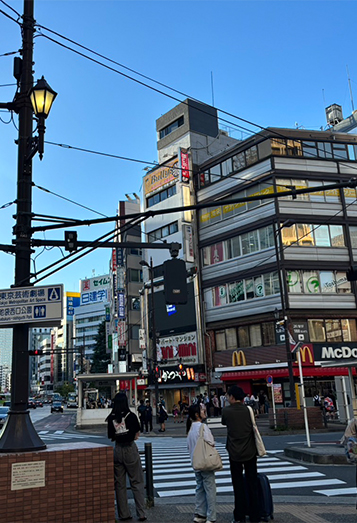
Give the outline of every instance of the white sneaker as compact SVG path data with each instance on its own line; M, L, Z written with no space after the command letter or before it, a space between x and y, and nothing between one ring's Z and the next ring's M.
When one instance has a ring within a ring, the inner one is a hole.
M193 520L194 523L210 523L206 521L206 517L201 516L197 515L196 515Z

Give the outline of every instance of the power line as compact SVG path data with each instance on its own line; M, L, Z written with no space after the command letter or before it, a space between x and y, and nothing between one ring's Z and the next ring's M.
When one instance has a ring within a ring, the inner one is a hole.
M13 7L8 4L3 0L1 0L2 5L3 4L14 13L20 18L21 18L21 16Z
M80 207L88 210L99 215L104 217L108 217L108 216L95 210L91 208L81 204L75 201L60 195L61 194L56 193L38 185L33 182L32 185L37 188L47 193L54 195L59 198L74 204Z

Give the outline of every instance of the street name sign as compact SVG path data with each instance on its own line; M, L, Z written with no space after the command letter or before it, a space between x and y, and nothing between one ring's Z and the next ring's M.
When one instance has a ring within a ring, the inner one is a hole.
M23 323L42 325L55 325L59 324L63 317L63 285L60 284L41 287L16 287L9 289L0 290L0 327L7 327Z

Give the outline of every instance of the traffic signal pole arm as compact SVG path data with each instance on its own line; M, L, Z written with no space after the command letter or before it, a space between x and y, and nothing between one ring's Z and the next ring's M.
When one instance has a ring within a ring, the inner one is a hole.
M124 248L159 249L164 249L172 251L180 250L182 246L179 242L165 243L126 242L102 241L103 242L92 241L94 242L86 241L77 241L77 247L90 247L96 244L96 247L107 248ZM61 240L41 240L32 239L32 246L35 247L48 246L61 247L66 248L66 242Z

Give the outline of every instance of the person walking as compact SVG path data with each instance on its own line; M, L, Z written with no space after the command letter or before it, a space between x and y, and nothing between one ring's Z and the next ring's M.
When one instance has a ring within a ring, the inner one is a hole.
M246 522L246 514L249 514L249 521L252 523L260 523L258 491L257 466L257 450L255 442L251 417L248 407L243 403L245 395L244 391L239 387L234 385L230 387L227 393L227 398L230 405L223 409L222 416L222 424L227 426L227 442L226 446L229 456L235 504L234 511L234 518L232 523L241 523ZM249 504L246 498L243 477L243 468L244 468L249 499Z
M138 408L138 412L140 423L140 430L143 434L144 430L144 427L146 415L146 407L142 398L140 401L140 404Z
M166 410L162 403L160 401L159 405L158 420L161 425L161 427L159 430L159 432L165 432L166 428L165 427L165 422L168 418L168 415Z
M106 418L108 433L108 437L111 441L115 441L114 456L114 483L118 514L121 521L132 520L128 504L126 480L128 476L135 503L137 516L139 521L146 521L144 486L144 476L139 453L135 440L138 439L140 432L140 425L136 414L130 411L127 397L125 393L121 392L114 397L114 405L111 414Z
M149 426L150 428L150 433L153 429L152 422L152 408L149 400L146 400L145 420L145 428L146 432L149 432Z
M196 485L195 498L195 513L193 521L196 523L214 523L216 520L216 492L215 475L214 471L203 471L195 470ZM187 444L192 464L194 451L199 437L200 429L202 425L202 412L198 403L190 406L188 410L188 417L186 425L187 440ZM209 443L214 446L214 438L208 426L204 424L203 435L205 440Z
M218 417L219 415L219 402L218 398L216 394L214 394L212 398L212 402L214 411L214 417Z

